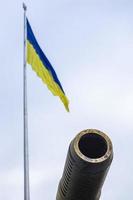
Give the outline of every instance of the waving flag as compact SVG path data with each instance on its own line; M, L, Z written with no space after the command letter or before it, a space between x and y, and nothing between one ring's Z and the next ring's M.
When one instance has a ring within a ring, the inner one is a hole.
M67 98L60 82L56 74L56 73L51 64L41 49L36 39L29 23L28 19L26 20L27 30L27 63L31 65L33 70L36 72L36 73L42 80L47 86L50 91L56 96L60 96L59 97L63 103L67 111L69 111L69 107L68 106L69 102Z

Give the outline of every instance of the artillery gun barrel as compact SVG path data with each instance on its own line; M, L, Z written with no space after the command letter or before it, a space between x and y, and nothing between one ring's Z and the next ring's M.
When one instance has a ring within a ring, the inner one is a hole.
M63 174L59 184L57 193L56 200L98 200L100 199L101 191L103 184L110 166L113 158L113 149L111 141L108 136L104 133L98 130L94 129L88 129L81 132L74 138L70 144L66 161Z

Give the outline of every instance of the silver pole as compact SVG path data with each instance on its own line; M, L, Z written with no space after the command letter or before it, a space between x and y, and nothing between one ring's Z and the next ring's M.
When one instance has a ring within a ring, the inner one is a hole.
M23 120L24 130L23 128L24 134L24 200L30 200L30 194L29 177L29 161L28 138L28 120L27 103L27 78L26 74L27 74L26 68L27 58L26 45L27 33L26 18L26 14L27 8L25 4L23 2L24 16L24 45L23 54L24 58L23 79Z

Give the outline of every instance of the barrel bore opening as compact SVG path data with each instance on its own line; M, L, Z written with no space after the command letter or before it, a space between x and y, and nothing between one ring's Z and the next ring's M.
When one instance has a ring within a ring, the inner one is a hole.
M93 133L88 133L90 134L86 134L81 137L78 144L79 148L79 149L83 155L84 155L89 158L93 159L97 159L105 155L107 151L107 143L105 139L101 136L97 134Z

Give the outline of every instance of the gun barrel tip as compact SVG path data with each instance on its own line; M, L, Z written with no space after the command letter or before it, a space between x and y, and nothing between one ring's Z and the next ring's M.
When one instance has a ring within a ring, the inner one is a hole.
M112 143L109 137L104 133L98 130L94 129L88 129L79 133L76 137L74 141L74 148L79 157L86 161L90 162L95 163L101 162L107 159L111 156L113 150Z

